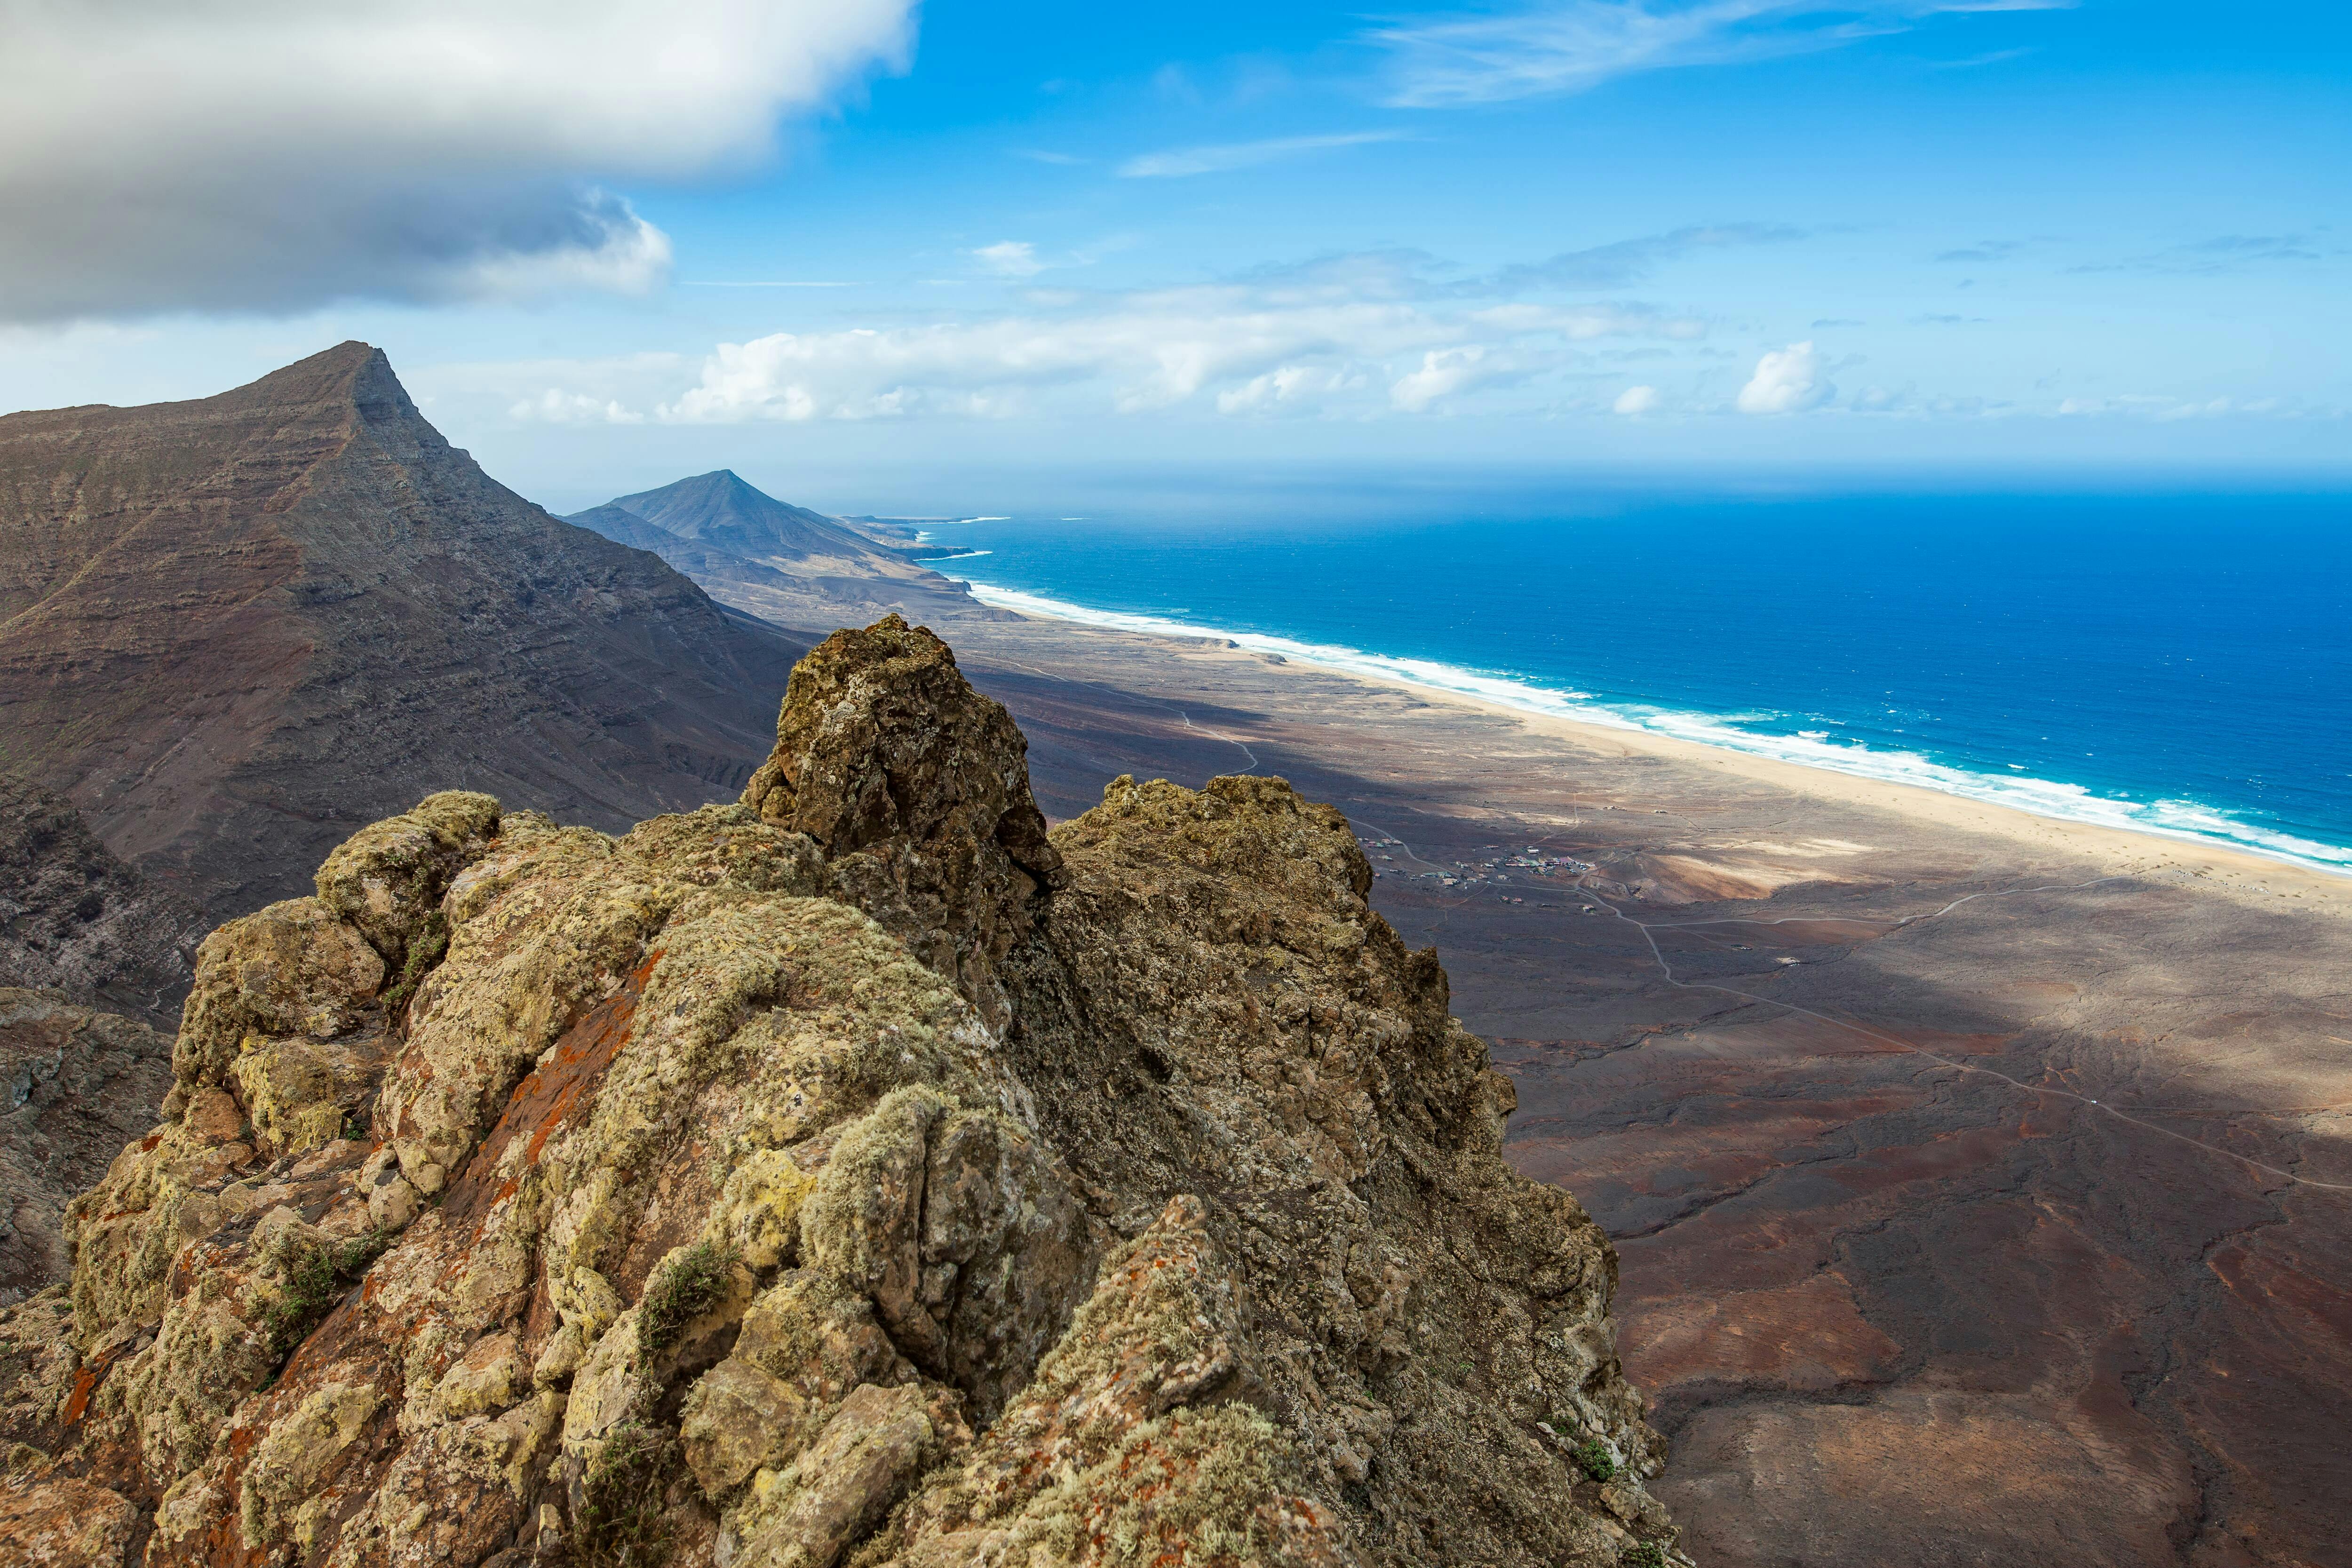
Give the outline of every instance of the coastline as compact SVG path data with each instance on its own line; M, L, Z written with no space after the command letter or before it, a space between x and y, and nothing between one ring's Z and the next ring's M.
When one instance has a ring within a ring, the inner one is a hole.
M1879 777L1824 762L1801 761L1661 731L1599 710L1577 711L1569 694L1555 694L1561 710L1547 711L1523 699L1542 689L1466 671L1461 679L1415 679L1421 669L1457 673L1425 661L1317 647L1289 638L1184 626L1157 617L1092 611L1017 590L968 584L980 602L1017 615L1103 634L1147 638L1184 658L1242 659L1262 668L1268 656L1311 666L1321 675L1521 722L1533 731L1605 754L1646 756L1716 770L1795 795L1893 812L1926 826L1994 835L2042 851L2088 855L2136 874L2184 873L2246 898L2280 900L2352 917L2352 864L2340 868L2219 837L2150 825L2088 821L1907 780ZM1490 693L1464 688L1475 682L1498 689Z
M1998 1561L2173 1562L2183 1520L2220 1540L2262 1531L2284 1544L2268 1562L2333 1561L2352 1351L2311 1317L2340 1294L2328 1262L2352 1255L2351 884L2215 845L2084 824L1514 706L1407 680L1250 651L1222 637L1135 633L1034 614L953 627L960 660L1023 726L1040 805L1059 820L1088 810L1118 773L1198 787L1217 773L1271 773L1347 814L1371 863L1370 901L1406 946L1443 956L1449 1005L1514 1086L1505 1155L1523 1175L1571 1191L1619 1247L1619 1351L1675 1455L1660 1484L1700 1562L1746 1568L1798 1561L1839 1568L1983 1554L1986 1489L2006 1499ZM1981 1480L1957 1492L1916 1487L1918 1464ZM2265 1490L2216 1495L2198 1479L2215 1464ZM2139 1380L2148 1345L2168 1357L2166 1378Z

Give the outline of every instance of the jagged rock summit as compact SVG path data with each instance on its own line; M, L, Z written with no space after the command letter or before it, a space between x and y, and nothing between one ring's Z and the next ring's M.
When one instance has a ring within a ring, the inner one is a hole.
M1110 785L1100 806L1048 835L1028 790L1021 735L934 637L894 619L828 640L793 671L772 754L739 803L655 818L617 837L453 793L362 830L325 859L314 892L222 927L203 946L162 1122L71 1207L72 1281L0 1313L0 1535L17 1560L62 1564L723 1564L730 1568L1111 1564L1625 1564L1675 1562L1673 1525L1643 1487L1662 1456L1612 1352L1613 1250L1570 1196L1512 1174L1498 1154L1513 1090L1455 1021L1434 953L1409 953L1364 900L1370 870L1341 816L1263 777Z
M0 769L68 795L113 852L221 919L297 889L333 843L437 784L474 787L608 827L733 794L766 751L767 700L807 643L725 610L664 563L559 521L496 483L423 418L378 349L350 342L215 397L133 408L88 406L0 416Z

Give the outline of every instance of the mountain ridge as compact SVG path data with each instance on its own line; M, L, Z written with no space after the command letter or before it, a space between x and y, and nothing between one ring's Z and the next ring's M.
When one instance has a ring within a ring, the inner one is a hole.
M901 553L827 515L776 499L753 487L730 469L721 468L611 500L604 505L633 515L675 536L759 561L798 560L827 555L853 558L871 553L898 558Z
M566 521L635 548L651 550L722 602L779 625L818 634L894 612L924 622L1009 618L972 598L964 585L924 564L906 547L871 535L842 521L769 497L730 469L718 469L569 514Z
M360 820L395 807L424 784L476 784L612 826L739 787L769 739L764 700L807 642L731 616L665 563L558 520L497 483L422 417L379 349L352 341L213 397L127 408L101 405L0 416L0 750L8 771L69 796L111 850L220 916L298 887L309 864Z

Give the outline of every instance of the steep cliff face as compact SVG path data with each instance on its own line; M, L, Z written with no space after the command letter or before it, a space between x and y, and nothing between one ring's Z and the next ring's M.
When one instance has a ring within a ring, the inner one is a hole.
M357 826L414 801L423 780L486 790L609 827L731 795L765 752L766 701L806 645L724 611L659 560L561 522L493 481L421 416L378 350L353 342L215 397L139 408L82 407L0 416L0 770L67 795L112 851L220 918L298 889L324 852Z
M73 1281L0 1314L0 1434L14 1439L0 1533L44 1563L866 1564L1653 1563L1674 1560L1672 1525L1642 1486L1662 1459L1612 1349L1612 1250L1571 1198L1511 1175L1497 1152L1512 1091L1456 1023L1433 955L1409 953L1364 902L1370 870L1340 816L1266 779L1112 785L1100 807L1048 836L1028 790L1020 734L931 636L893 620L830 639L793 674L772 753L737 804L655 818L618 838L453 794L360 832L326 859L315 892L222 927L203 946L162 1122L72 1208Z

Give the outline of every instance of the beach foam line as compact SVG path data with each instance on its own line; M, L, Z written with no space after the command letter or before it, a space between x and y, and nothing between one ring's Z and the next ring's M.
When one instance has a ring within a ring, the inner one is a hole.
M1907 752L1881 751L1828 741L1818 731L1781 736L1742 730L1721 716L1632 704L1608 704L1585 694L1428 660L1192 623L1158 616L1100 610L995 584L970 582L970 592L983 604L1040 617L1143 634L1217 639L1340 671L1412 684L1528 712L1607 728L1658 734L1691 742L1891 784L1912 785L2056 820L2098 826L2233 849L2314 870L2352 876L2352 847L2330 845L2269 829L2193 800L2136 802L2096 795L2082 785L2015 773L1979 773Z

